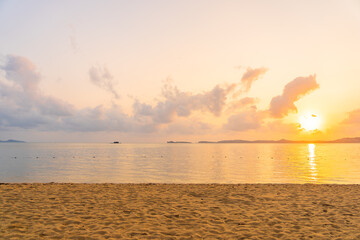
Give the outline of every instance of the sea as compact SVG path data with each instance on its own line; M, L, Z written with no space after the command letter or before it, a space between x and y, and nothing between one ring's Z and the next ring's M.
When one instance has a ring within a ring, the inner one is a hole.
M99 143L0 143L0 182L5 183L40 183L55 182L78 183L229 183L233 184L242 183L311 183L360 184L360 144L355 143L321 144L283 143L284 144L256 143L232 144L228 143L184 144L180 143L170 144L121 144Z

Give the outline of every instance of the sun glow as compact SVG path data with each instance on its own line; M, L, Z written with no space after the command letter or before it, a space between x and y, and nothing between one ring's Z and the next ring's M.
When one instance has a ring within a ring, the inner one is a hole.
M307 115L302 115L299 120L300 128L306 130L306 131L310 131L319 130L321 123L321 119L318 115L312 114L305 114Z

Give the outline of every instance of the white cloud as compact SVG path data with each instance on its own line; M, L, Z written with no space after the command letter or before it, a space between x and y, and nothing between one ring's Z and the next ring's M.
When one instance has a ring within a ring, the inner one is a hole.
M4 71L6 80L0 82L0 108L1 124L4 126L26 128L39 126L48 122L53 122L62 116L70 116L73 112L73 107L65 102L43 94L39 90L39 85L41 78L40 74L38 73L34 64L26 58L12 55L7 55L5 64L0 66L0 69Z

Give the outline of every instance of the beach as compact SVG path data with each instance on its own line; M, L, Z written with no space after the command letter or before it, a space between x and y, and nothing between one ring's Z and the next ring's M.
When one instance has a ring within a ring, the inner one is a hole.
M360 239L360 185L273 184L86 184L64 183L25 183L19 184L1 183L0 188L0 239L7 239L312 239Z

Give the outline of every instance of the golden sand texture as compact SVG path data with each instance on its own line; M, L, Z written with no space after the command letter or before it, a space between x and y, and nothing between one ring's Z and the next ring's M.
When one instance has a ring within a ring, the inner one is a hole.
M247 184L233 185L211 184L66 184L51 183L47 184L0 184L0 238L7 239L201 239L360 239L360 185L341 185Z

